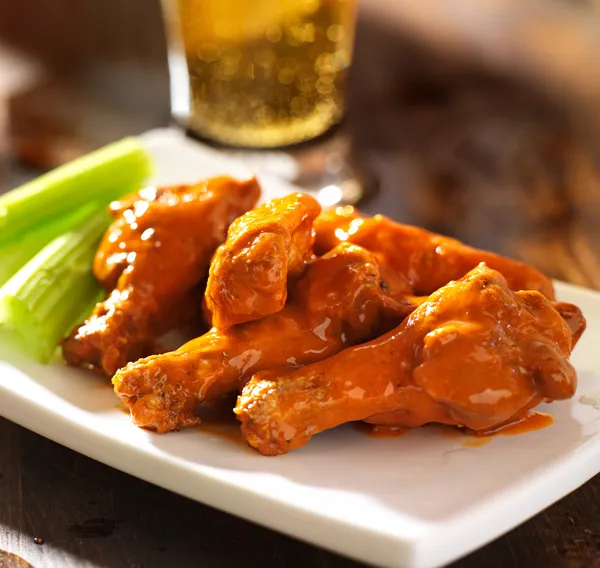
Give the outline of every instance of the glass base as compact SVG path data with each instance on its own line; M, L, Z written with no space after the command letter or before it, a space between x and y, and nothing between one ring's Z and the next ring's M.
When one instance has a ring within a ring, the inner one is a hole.
M250 168L281 178L290 183L298 186L300 190L312 194L325 207L357 204L365 194L364 186L357 177L349 159L349 144L342 128L334 128L326 134L309 142L272 150L243 149L223 145L201 136L191 128L185 127L186 136L196 139L245 164Z

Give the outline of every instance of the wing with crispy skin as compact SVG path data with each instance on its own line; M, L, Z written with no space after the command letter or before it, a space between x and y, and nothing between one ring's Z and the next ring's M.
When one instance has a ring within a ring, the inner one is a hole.
M449 282L460 278L484 261L489 267L502 273L512 290L537 290L550 299L555 299L552 281L535 269L521 262L489 252L470 247L456 240L433 233L423 229L397 223L384 216L362 217L354 207L342 207L323 213L315 222L315 250L318 255L340 242L351 242L375 253L384 273L391 272L398 281L395 286L401 289L402 283L417 296L429 295ZM389 275L386 280L394 281Z
M226 242L218 248L211 264L206 293L206 307L212 314L212 322L215 327L225 329L237 324L254 320L281 310L286 303L288 278L298 277L304 270L306 263L313 258L313 222L320 211L320 206L314 198L304 194L293 194L282 198L274 199L236 219L229 229Z
M63 346L64 357L69 364L87 367L110 376L128 362L153 352L156 337L179 324L199 309L201 294L196 288L206 276L210 260L216 248L224 240L229 222L256 204L261 191L255 178L241 182L224 177L209 179L198 184L146 189L112 205L115 220L103 238L94 261L94 274L109 293L108 299L97 305L90 319L73 331Z
M294 371L268 371L255 374L244 388L235 410L242 423L242 431L249 443L264 454L275 455L302 446L315 434L345 422L362 420L415 427L430 422L460 425L476 430L488 429L511 420L543 401L566 399L574 395L577 376L567 359L584 322L580 313L575 317L576 307L553 303L536 291L511 292L502 274L481 265L457 282L453 282L435 292L396 329L366 344L348 349L328 359Z
M415 308L410 302L397 303L381 290L378 266L372 254L357 246L344 243L323 257L312 262L301 279L291 288L290 297L284 309L262 319L224 329L215 328L173 352L146 358L128 365L117 372L113 380L115 391L130 410L134 421L139 426L163 432L190 426L200 422L197 410L198 405L238 391L247 379L257 370L284 367L295 368L329 357L345 347L371 338L393 327Z

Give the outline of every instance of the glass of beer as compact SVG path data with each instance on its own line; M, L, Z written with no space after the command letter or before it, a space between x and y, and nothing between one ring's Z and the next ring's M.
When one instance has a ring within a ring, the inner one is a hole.
M293 146L319 137L340 121L344 112L344 90L352 53L356 15L357 0L162 0L169 43L169 62L171 81L171 103L174 119L200 138L231 147L250 149L269 149Z

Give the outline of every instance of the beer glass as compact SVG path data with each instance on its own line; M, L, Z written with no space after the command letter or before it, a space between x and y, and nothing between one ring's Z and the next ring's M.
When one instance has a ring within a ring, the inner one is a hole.
M344 110L344 90L352 53L357 0L162 0L168 39L172 113L175 119L200 138L230 147L249 149L270 149L294 146L319 137L341 120ZM299 154L296 150L285 148L290 157ZM317 161L301 156L298 163ZM328 162L340 165L339 155ZM331 185L330 176L320 183ZM302 182L301 175L293 181Z

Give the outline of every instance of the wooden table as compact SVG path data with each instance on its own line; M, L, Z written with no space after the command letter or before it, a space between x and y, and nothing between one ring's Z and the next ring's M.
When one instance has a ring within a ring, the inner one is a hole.
M350 111L344 130L350 137L355 167L375 190L365 198L364 208L370 212L383 211L396 219L425 226L477 245L526 260L555 277L600 289L600 176L588 142L558 108L533 89L459 62L442 61L377 24L365 20L360 24L350 98ZM306 567L349 568L359 564L185 499L111 469L0 419L0 567L36 566L36 568L82 566L137 567ZM457 568L559 566L600 567L600 475L575 492L505 536L453 565ZM166 121L168 103L164 94L143 108L146 121L131 122L123 108L112 138ZM5 189L37 173L13 161L2 182ZM28 113L21 106L52 116L54 105L37 105L30 101L16 106L15 122ZM93 121L93 104L76 119ZM139 77L141 90L157 77ZM27 136L36 137L34 120L27 125ZM79 138L81 149L97 143ZM165 74L160 89L166 94Z

